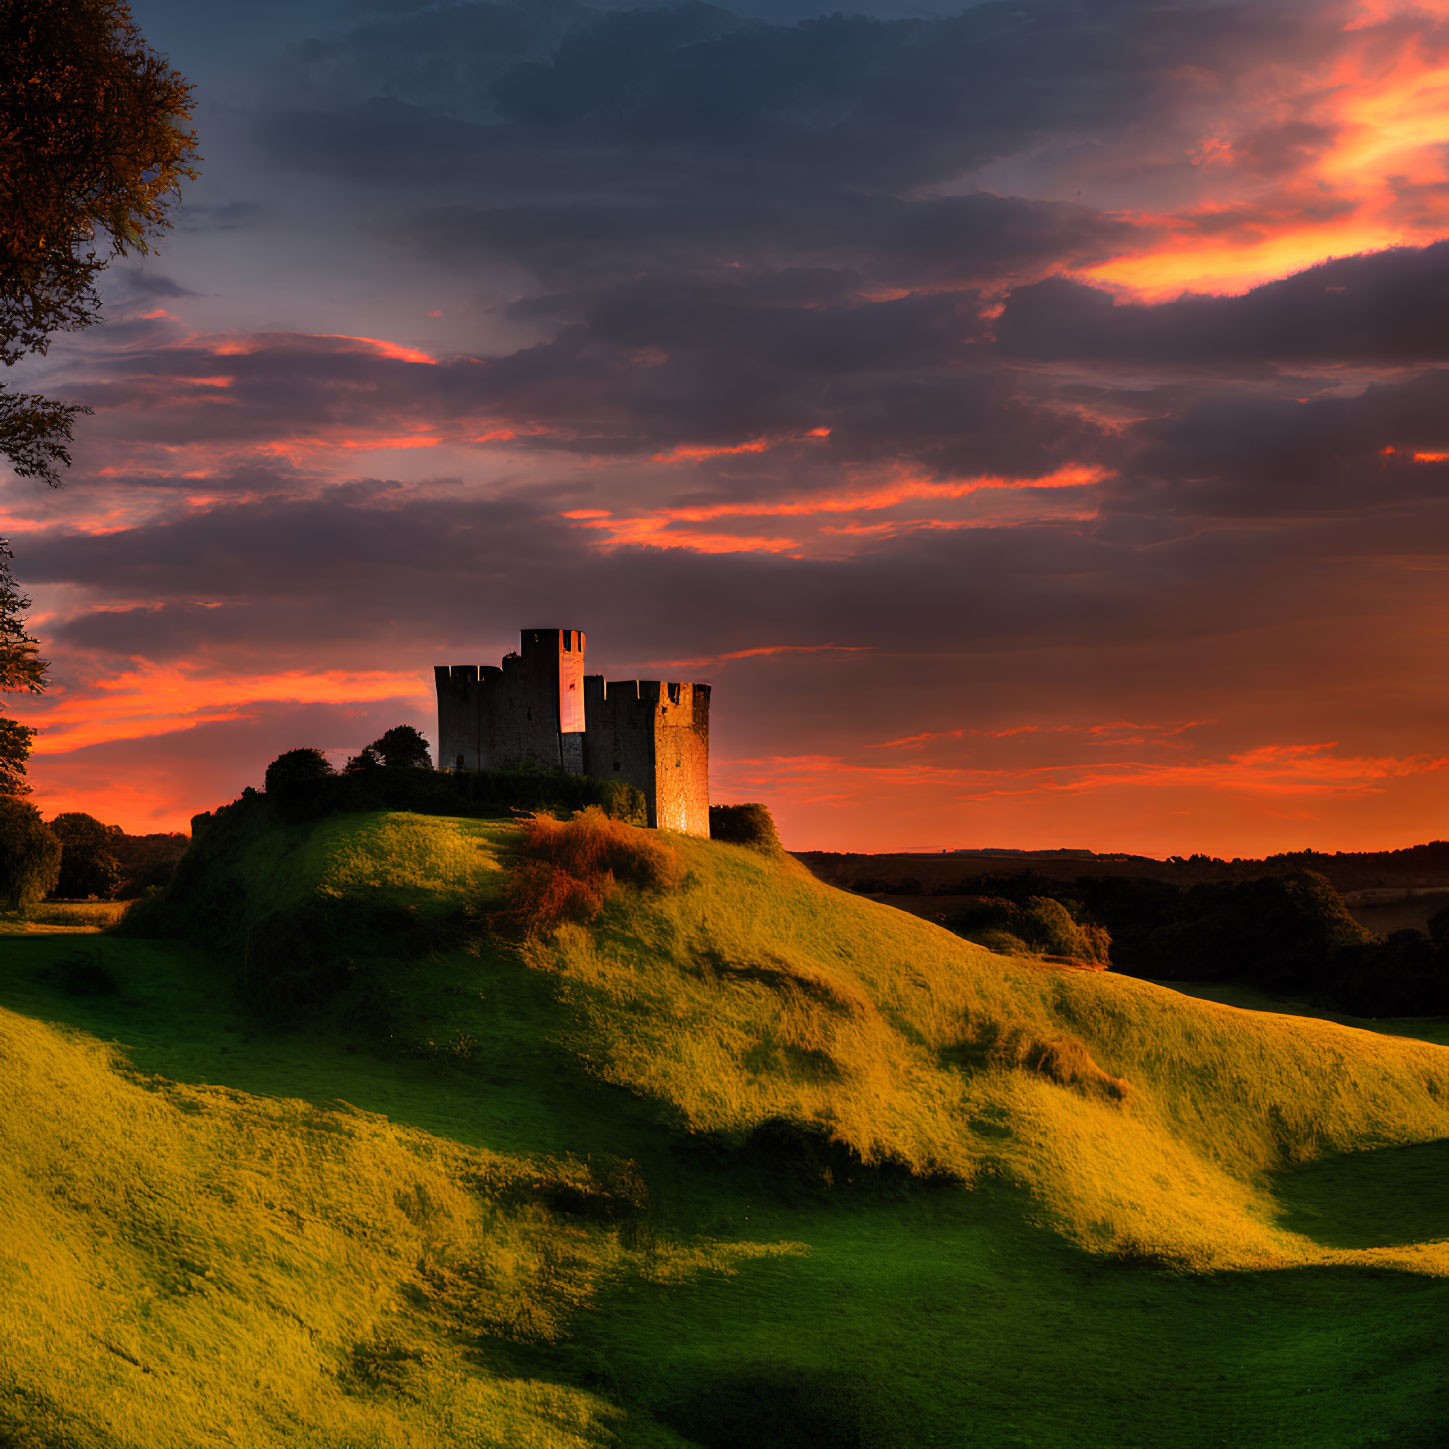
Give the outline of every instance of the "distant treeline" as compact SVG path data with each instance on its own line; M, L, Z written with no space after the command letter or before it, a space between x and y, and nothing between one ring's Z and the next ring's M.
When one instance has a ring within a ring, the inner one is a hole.
M45 822L34 805L18 797L0 795L0 906L22 910L47 897L65 900L112 900L133 898L165 884L188 844L188 836L180 833L129 834L84 812L64 812Z
M1041 863L1044 871L1060 877L1067 873L1053 869L1058 863L1080 874L1092 873L1095 862L1104 868L1096 873L1166 881L1185 886L1199 882L1225 880L1244 881L1311 870L1325 876L1340 890L1449 880L1449 841L1435 840L1391 851L1325 853L1308 849L1260 858L1220 858L1201 853L1160 859L1122 854L1064 850L1011 852L1006 850L912 855L878 855L817 851L798 854L823 879L867 894L938 895L972 894L991 857ZM967 862L982 862L974 870Z
M1302 870L1251 879L1198 883L1185 889L1160 880L1086 875L1067 882L1029 872L979 877L971 883L976 899L943 919L944 925L969 939L1009 953L1070 955L1132 975L1161 980L1235 981L1364 1016L1449 1015L1449 907L1429 920L1429 933L1403 929L1383 938L1357 923L1330 882L1316 871Z

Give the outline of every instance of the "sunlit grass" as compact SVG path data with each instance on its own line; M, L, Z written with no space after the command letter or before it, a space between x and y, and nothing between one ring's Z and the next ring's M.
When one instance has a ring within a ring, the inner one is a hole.
M424 1445L462 1443L595 1444L618 1409L583 1389L500 1373L511 1347L548 1344L616 1277L674 1282L704 1269L729 1271L760 1248L650 1240L647 1252L623 1246L617 1227L548 1206L568 1192L586 1204L600 1190L588 1165L572 1160L500 1155L401 1127L363 1111L128 1076L107 1047L0 1010L0 1142L0 1218L7 1224L0 1259L0 1374L25 1388L0 1423L13 1442L45 1444L62 1423L85 1443L146 1446L195 1443Z
M815 1124L869 1161L889 1158L970 1181L986 1170L1028 1187L1054 1225L1084 1246L1206 1270L1350 1260L1278 1227L1264 1174L1323 1154L1449 1137L1449 1050L1309 1019L1276 1018L1197 1001L1133 978L1035 967L997 957L915 917L824 887L790 860L678 837L692 880L666 898L632 897L601 930L567 925L533 955L536 965L554 972L585 1028L583 1038L599 1073L662 1101L688 1129L742 1135L772 1118ZM1071 1052L1127 1086L1122 1100L1030 1066L1051 1043L1071 1043ZM1449 1272L1449 1242L1375 1254L1426 1271ZM1007 1035L1025 1044L1008 1067L993 1060L989 1045Z
M43 901L22 911L0 911L0 935L12 935L75 932L90 932L103 929L116 923L127 909L130 902L88 901Z
M404 813L325 821L314 832L303 860L304 880L316 870L315 887L319 894L336 898L356 897L372 891L415 898L419 895L447 899L450 903L473 898L479 891L501 887L503 867L491 846L515 833L511 825L495 821L451 821L447 829L439 829L435 818Z
M13 937L0 956L0 1443L28 1449L170 1446L617 1445L635 1449L757 1449L763 1443L1206 1447L1232 1441L1303 1449L1435 1442L1449 1227L1449 1050L1347 1026L1202 1002L1139 980L1004 961L922 921L824 887L785 857L671 835L685 878L665 891L619 886L594 922L523 940L493 931L520 836L513 824L371 814L240 834L193 891L231 934L227 950L82 932ZM385 963L386 1013L363 1025L325 1013L261 1016L238 990L235 945L253 922L316 898L472 922L469 941L422 931L426 950ZM751 1134L783 1121L849 1148L827 1171L795 1171L788 1133L766 1154ZM857 1159L914 1169L873 1175Z

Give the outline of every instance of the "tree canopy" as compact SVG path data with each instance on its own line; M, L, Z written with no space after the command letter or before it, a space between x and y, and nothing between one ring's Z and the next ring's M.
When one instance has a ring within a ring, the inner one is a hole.
M59 877L62 848L60 840L44 824L37 809L23 800L0 797L0 905L12 910L22 910L36 903L52 891Z
M359 755L349 758L345 767L348 774L381 768L432 768L429 742L414 726L400 725L391 728L376 740L363 748Z
M0 0L0 261L0 363L11 367L28 353L44 353L54 332L82 329L99 319L98 275L115 256L148 251L150 239L169 226L168 209L179 194L180 180L195 178L196 135L189 127L193 88L147 45L124 0ZM58 485L60 467L68 465L72 420L83 408L0 386L0 453L19 475Z
M60 841L62 848L59 877L51 893L61 898L84 899L93 896L102 899L112 899L121 883L124 871L116 852L125 838L120 827L106 824L84 812L67 812L58 815L49 822L49 828Z

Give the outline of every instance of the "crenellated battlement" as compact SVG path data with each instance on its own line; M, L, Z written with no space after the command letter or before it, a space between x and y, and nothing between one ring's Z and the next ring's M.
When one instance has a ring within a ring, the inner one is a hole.
M619 779L639 787L646 799L650 825L708 835L708 726L710 691L709 684L643 680L607 681L604 676L583 674L586 638L582 630L522 630L520 653L507 655L499 666L435 666L439 713L439 761L442 768L502 768L530 760L606 779Z

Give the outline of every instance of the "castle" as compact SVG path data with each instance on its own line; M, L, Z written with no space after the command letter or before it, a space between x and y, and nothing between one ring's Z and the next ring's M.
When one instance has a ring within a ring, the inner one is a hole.
M528 761L636 786L646 798L648 825L704 836L709 834L708 753L710 685L651 681L605 681L602 675L584 675L585 634L577 630L538 629L521 631L521 652L505 656L500 666L455 665L434 667L439 710L438 761L440 768L500 769Z

